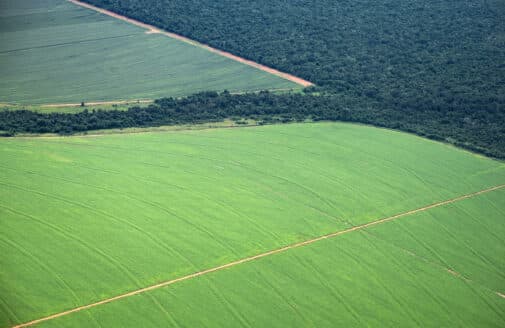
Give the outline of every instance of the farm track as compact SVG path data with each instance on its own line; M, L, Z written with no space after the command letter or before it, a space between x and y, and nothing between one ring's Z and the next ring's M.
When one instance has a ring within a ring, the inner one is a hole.
M147 99L144 99L140 100L126 100L106 101L86 102L85 105L88 106L111 105L119 105L126 104L126 105L130 104L134 105L135 104L146 104L151 103L154 101L152 100ZM40 106L43 107L50 108L71 107L79 107L82 105L79 103L56 103L54 104L45 104Z
M98 12L127 22L146 29L146 34L161 34L169 37L204 49L211 52L225 57L258 69L285 79L305 87L313 86L314 84L301 78L277 70L255 62L212 47L207 45L180 35L162 30L156 27L115 13L111 11L94 6L77 0L66 0L75 4Z
M78 312L133 296L164 287L180 282L215 272L227 269L234 266L280 253L293 249L305 246L327 239L335 237L352 232L361 230L384 223L446 205L457 202L490 192L505 188L505 184L501 184L496 186L443 201L434 203L429 205L377 220L328 234L286 246L259 254L238 260L219 266L160 283L122 294L117 296L86 305L78 307L25 323L14 326L13 328L18 328L32 326L36 324L54 319L73 313ZM455 272L447 271L451 274L457 277L462 277ZM503 293L495 292L497 296L504 297Z

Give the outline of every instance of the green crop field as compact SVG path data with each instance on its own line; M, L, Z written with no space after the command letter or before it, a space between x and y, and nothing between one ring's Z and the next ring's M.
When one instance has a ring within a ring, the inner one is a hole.
M133 25L62 0L2 0L0 6L0 103L34 104L71 103L128 99L151 99L167 96L180 96L206 90L254 91L268 89L298 88L294 83L212 53L203 49L157 34L145 34L146 30Z
M386 224L364 231L360 231L262 259L196 279L157 290L44 323L41 327L218 327L416 327L502 327L505 323L505 300L495 293L496 288L503 291L505 263L503 255L505 226L503 222L505 211L505 191L500 191L493 194L463 201L459 204ZM446 268L459 269L464 278L449 273ZM403 243L397 240L406 239Z
M418 137L388 130L341 123L321 123L98 136L0 139L0 294L0 327L6 327L56 313L277 248L505 183L505 164ZM274 255L46 322L39 326L64 327L136 327L339 326L504 326L505 318L505 284L505 190L501 189Z

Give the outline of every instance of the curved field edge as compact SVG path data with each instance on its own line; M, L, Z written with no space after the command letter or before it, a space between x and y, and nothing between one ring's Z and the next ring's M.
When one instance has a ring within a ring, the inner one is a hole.
M193 131L215 129L227 129L252 128L283 125L318 124L339 124L350 125L373 128L388 131L394 133L400 133L429 142L445 146L458 151L461 151L473 156L485 158L498 162L505 163L503 159L485 155L481 152L476 150L468 149L461 145L457 145L451 142L432 139L414 132L403 131L396 129L366 123L323 120L316 121L309 119L299 122L279 122L267 123L261 120L245 118L228 118L221 121L213 121L196 123L165 125L142 127L112 128L91 130L76 132L66 135L55 133L19 133L5 138L30 139L35 138L48 138L99 137L111 135L127 135L157 133L174 133L188 131ZM132 107L128 105L118 110L127 110ZM102 108L96 108L97 111ZM18 110L23 110L19 107ZM104 109L109 111L109 108ZM112 110L117 110L113 107Z
M7 305L15 311L16 322L23 322L214 266L355 225L489 187L505 181L504 164L419 138L397 132L348 124L320 123L267 126L245 129L225 129L96 137L4 139L0 141L2 237L2 280L9 282L1 287ZM26 237L20 240L17 236L21 233Z
M67 135L82 131L112 128L119 129L123 128L202 123L207 122L217 122L228 119L239 120L253 120L261 124L311 121L338 121L371 124L382 127L405 131L436 140L445 142L492 157L503 158L503 143L500 138L502 126L499 118L488 122L492 117L473 112L468 116L473 122L472 126L458 124L458 117L450 113L440 112L416 112L415 116L408 112L396 113L385 111L371 111L365 108L350 111L344 104L336 105L332 103L332 97L311 94L273 94L266 92L232 95L228 92L219 93L205 92L182 98L167 98L159 99L145 108L132 107L125 111L83 111L75 114L39 113L28 111L4 110L0 112L0 134L6 136L11 136L21 133L56 133Z

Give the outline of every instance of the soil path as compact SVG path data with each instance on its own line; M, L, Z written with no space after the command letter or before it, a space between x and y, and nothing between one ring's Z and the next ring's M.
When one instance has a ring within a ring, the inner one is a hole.
M31 326L42 322L54 319L73 313L88 309L105 304L167 286L180 282L225 269L255 260L296 248L312 244L325 239L331 238L352 232L364 229L403 217L418 213L480 195L486 193L498 190L504 188L505 184L503 184L447 200L439 202L392 216L356 226L343 230L335 232L297 243L235 261L216 267L208 269L150 286L136 290L97 302L75 308L48 316L15 326L12 328L18 328ZM503 294L497 293L498 297Z
M195 46L205 49L209 51L231 59L236 61L256 68L269 73L280 77L305 87L313 86L314 84L301 78L288 74L255 62L239 57L228 52L217 49L177 34L165 31L148 24L120 15L105 9L99 8L89 4L76 0L67 0L75 4L101 13L133 24L146 29L148 34L162 34L171 38L176 39Z
M131 104L133 105L136 104L141 104L152 103L153 101L154 100L150 100L144 99L146 100L125 100L107 101L103 101L85 102L84 105L87 106L112 105ZM39 106L41 107L53 108L68 107L81 107L81 103L57 103L53 104L45 104Z

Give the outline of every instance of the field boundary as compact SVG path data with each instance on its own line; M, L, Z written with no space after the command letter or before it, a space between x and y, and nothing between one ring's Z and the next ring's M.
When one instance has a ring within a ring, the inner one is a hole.
M14 326L13 328L21 328L35 325L42 322L54 319L73 313L78 312L129 297L171 285L176 283L219 271L244 263L259 259L289 250L309 245L319 241L335 237L352 232L365 229L377 225L422 212L438 207L457 202L483 194L505 188L505 184L501 184L496 186L435 203L412 210L404 212L391 216L373 221L346 229L324 235L304 241L296 243L252 256L241 259L222 265L163 282L122 294L90 304L81 306L32 321ZM503 297L500 293L496 295Z
M313 83L290 74L282 72L267 66L255 62L232 54L228 52L214 48L210 46L188 38L181 35L160 29L152 25L146 24L141 22L96 6L76 0L66 0L75 4L124 21L146 29L146 34L161 34L188 44L199 47L211 52L255 68L290 81L302 86L305 87L313 86Z
M128 100L96 101L84 102L84 106L90 106L111 105L127 105L144 104L153 103L155 100L145 99L141 99L137 100ZM82 107L82 103L53 103L49 104L43 104L39 105L40 107L47 108L73 107Z
M86 106L115 105L124 105L147 104L155 103L155 99L132 99L130 100L118 100L96 101L88 101L84 102L85 107ZM82 103L50 103L48 104L38 104L38 106L45 108L75 107L82 107ZM239 91L229 92L230 94L235 95L239 95L251 93L259 93L264 90L251 90L249 91ZM286 92L293 91L293 88L273 88L267 90L270 92ZM9 103L0 103L0 106L9 106ZM179 98L184 98L187 96L176 97Z

